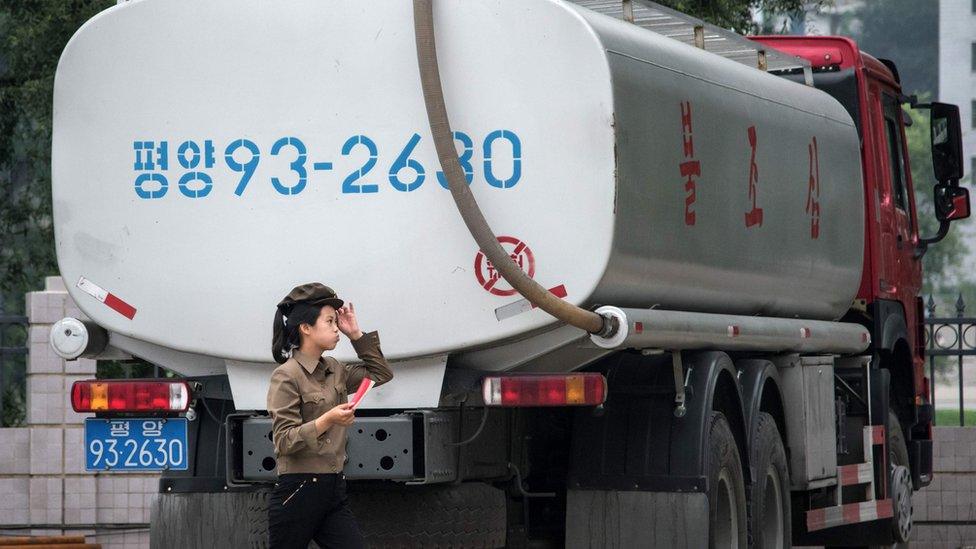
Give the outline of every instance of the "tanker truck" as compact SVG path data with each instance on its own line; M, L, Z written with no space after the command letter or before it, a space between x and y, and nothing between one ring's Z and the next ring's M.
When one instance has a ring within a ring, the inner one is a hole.
M54 223L59 270L85 318L65 318L52 328L51 345L65 359L134 357L161 366L176 378L80 381L71 389L74 409L95 414L86 421L85 466L102 474L149 469L162 471L150 532L154 547L240 547L266 544L268 488L277 475L265 398L274 364L269 345L275 303L296 284L321 280L355 303L363 328L378 330L395 379L367 393L348 432L347 461L334 467L349 479L350 502L368 542L374 546L771 547L820 544L869 545L905 542L911 533L912 492L932 482L932 408L924 365L921 258L970 208L963 177L959 109L943 103L922 104L902 93L895 64L872 57L844 37L743 37L650 2L578 0L254 1L132 0L103 11L79 29L62 53L55 80L52 154ZM930 110L938 234L920 235L905 141L903 105ZM334 356L351 365L358 357L345 340Z

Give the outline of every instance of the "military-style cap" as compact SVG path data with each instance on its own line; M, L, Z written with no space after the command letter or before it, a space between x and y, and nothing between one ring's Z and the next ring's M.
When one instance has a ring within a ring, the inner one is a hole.
M338 298L334 290L318 282L313 282L300 285L291 290L278 304L279 309L287 308L296 303L301 302L312 304L318 304L329 305L337 309L343 306L343 300Z

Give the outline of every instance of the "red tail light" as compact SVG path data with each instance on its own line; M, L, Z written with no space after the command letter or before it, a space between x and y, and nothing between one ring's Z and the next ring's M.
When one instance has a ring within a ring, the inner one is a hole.
M486 406L523 407L560 406L594 406L604 403L606 396L606 380L600 373L578 373L561 375L525 375L501 377L488 377L483 380L483 395Z
M190 387L185 381L155 380L86 380L75 382L72 387L71 396L72 408L77 412L181 412L188 410L190 399Z

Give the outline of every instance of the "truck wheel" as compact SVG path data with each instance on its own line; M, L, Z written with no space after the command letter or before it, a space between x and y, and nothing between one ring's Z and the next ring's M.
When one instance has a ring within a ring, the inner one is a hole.
M889 484L893 510L892 529L896 545L908 542L911 536L913 507L912 500L912 492L913 486L909 466L909 460L906 442L897 416L893 411L889 410L887 426L888 438Z
M758 417L757 429L753 451L753 462L757 475L754 483L749 488L748 508L749 516L749 531L751 535L751 546L766 548L786 548L791 546L791 508L789 475L785 452L780 433L772 416L767 413L761 412Z
M708 428L708 454L707 458L709 517L709 547L713 549L718 548L745 548L747 544L747 513L744 481L737 446L727 420L722 412L712 412Z
M349 493L349 503L369 547L426 548L450 547L481 548L505 547L506 541L506 497L503 491L482 483L470 482L457 485L436 485L424 487L403 487L393 490L363 488Z

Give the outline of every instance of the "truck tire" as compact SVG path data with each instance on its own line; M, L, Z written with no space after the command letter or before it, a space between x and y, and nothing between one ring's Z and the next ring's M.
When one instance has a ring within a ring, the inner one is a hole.
M709 518L709 529L708 536L710 548L747 548L747 512L744 480L738 448L726 418L721 412L712 412L708 426L707 459Z
M482 483L471 482L458 485L437 485L425 487L403 487L393 490L381 490L363 489L349 494L349 503L363 533L368 547L425 548L489 548L504 547L506 543L506 496L503 491Z
M887 430L889 473L889 484L892 500L893 513L892 522L892 530L896 543L893 547L906 546L911 534L913 506L912 501L912 483L907 446L901 426L895 411L889 410L887 425Z
M759 412L757 430L754 438L752 463L756 472L755 482L749 486L748 502L750 546L774 549L787 548L791 546L791 509L789 473L783 444L780 433L772 416L764 412Z

